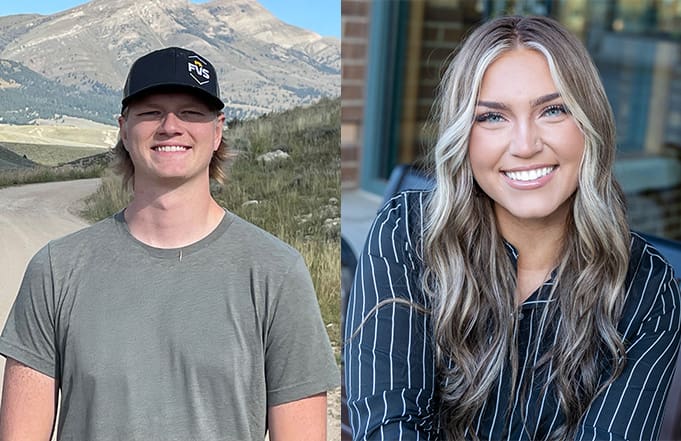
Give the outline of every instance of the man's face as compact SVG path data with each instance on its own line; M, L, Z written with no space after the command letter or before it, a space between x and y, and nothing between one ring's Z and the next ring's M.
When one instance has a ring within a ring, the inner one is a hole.
M196 180L209 180L209 166L213 153L220 145L225 115L212 110L200 99L190 93L159 93L149 95L132 102L119 119L120 135L135 167L134 179L136 187L155 183L163 185L175 185Z

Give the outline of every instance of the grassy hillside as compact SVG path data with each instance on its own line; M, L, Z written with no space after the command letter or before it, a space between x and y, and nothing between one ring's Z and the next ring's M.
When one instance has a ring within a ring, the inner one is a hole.
M324 321L333 344L338 349L340 345L340 160L340 99L326 100L306 108L299 108L235 125L226 131L226 136L238 154L231 165L227 183L223 188L213 187L214 198L229 210L272 233L299 250L306 259L317 292ZM86 216L94 221L110 215L125 206L130 197L120 189L120 180L109 172L98 192L87 201ZM286 151L290 158L266 163L258 159L260 155L276 150Z
M48 166L35 163L7 149L0 148L0 188L9 186L26 184L100 177L108 167L112 155L110 151L82 158L79 158L59 166Z
M102 153L105 149L94 147L77 147L69 145L56 145L34 144L17 143L3 142L4 146L18 155L23 156L36 163L47 166L55 166L73 161L77 159Z
M110 148L116 143L118 128L112 125L99 124L74 118L62 118L56 120L41 120L42 124L17 125L9 124L0 124L0 143L9 142L23 144L58 145L66 145L76 147L91 147Z
M36 165L35 163L19 154L7 148L3 145L0 145L0 172L7 170L11 170L20 169L28 167L32 167Z

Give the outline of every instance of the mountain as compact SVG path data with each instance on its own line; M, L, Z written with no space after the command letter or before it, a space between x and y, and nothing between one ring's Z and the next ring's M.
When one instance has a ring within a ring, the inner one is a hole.
M51 105L28 103L22 107L12 104L12 109L0 109L0 116L7 122L15 121L17 114L29 114L50 119L55 113L83 117L89 112L91 119L113 123L126 73L134 60L149 51L168 46L181 46L194 50L211 61L217 69L227 118L242 118L285 109L315 101L322 96L340 96L340 40L333 38L326 38L280 21L254 0L215 0L195 5L187 0L94 0L83 5L52 15L19 15L0 17L0 59L4 60L0 72L0 102L17 95L17 89L24 89L23 94L39 96L44 100L49 96L63 96L65 101L77 103L78 108L83 97L93 105L73 114Z
M25 124L40 118L53 118L63 115L73 116L113 125L115 110L120 103L120 94L112 90L99 89L99 91L76 89L65 86L55 80L51 80L17 62L0 59L0 101L3 105L0 109L0 123Z

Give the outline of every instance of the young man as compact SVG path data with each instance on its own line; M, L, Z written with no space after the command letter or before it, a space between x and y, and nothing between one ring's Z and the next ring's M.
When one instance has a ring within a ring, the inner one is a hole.
M221 178L220 161L227 153L222 137L224 118L214 66L196 53L180 48L168 48L145 55L133 64L124 88L118 152L124 179L132 184L134 198L125 210L88 228L48 244L32 259L0 340L0 353L7 357L0 422L0 440L48 440L53 429L59 391L61 395L58 431L63 440L262 440L268 427L271 440L324 440L326 427L326 391L338 384L339 377L306 266L301 256L286 244L221 208L209 193L209 177Z

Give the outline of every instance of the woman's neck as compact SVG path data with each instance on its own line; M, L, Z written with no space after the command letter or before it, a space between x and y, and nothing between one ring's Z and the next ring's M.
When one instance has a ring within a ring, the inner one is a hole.
M517 270L517 285L516 298L518 305L525 300L550 277L552 270L558 265L566 231L566 222L567 212L561 213L555 213L550 218L536 219L519 219L504 215L496 209L498 229L505 240L515 247L518 253Z

